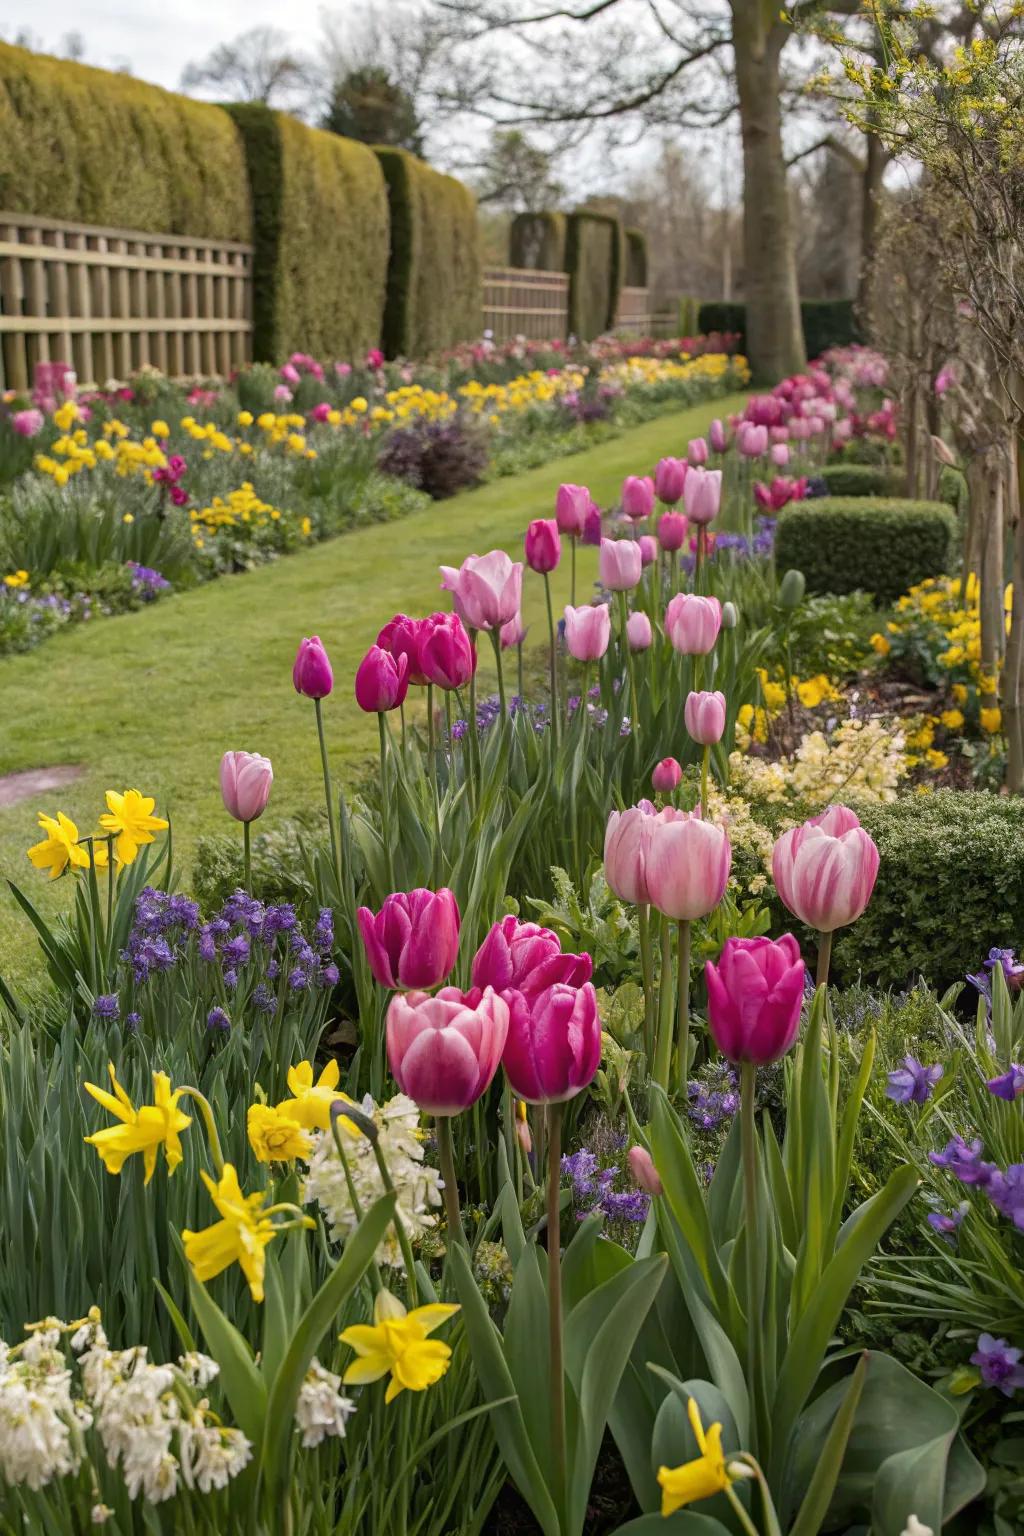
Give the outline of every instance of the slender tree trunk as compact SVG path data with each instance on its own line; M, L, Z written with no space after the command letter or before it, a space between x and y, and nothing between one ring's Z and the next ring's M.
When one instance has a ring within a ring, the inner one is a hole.
M862 185L859 279L857 297L857 309L862 318L866 310L872 278L877 237L879 204L883 183L883 176L888 157L884 146L875 132L869 131L875 116L868 114L869 129L866 135L866 154Z
M921 454L920 435L921 413L918 381L916 377L908 386L902 403L904 422L906 463L906 496L915 500L920 494Z
M985 495L979 601L981 632L981 669L985 680L994 680L997 676L1005 640L1004 615L1004 568L1005 564L1004 499L1005 466L1002 453L995 457L990 453L983 461ZM988 706L997 702L994 689L982 692L983 703Z
M776 20L767 20L763 0L731 0L735 61L743 153L744 183L744 289L746 300L746 347L755 378L771 384L805 366L806 358L800 313L795 244L782 135L780 52L791 31Z
M1014 534L1012 572L1013 594L1011 622L1002 681L1002 706L1003 722L1008 744L1006 786L1010 793L1017 794L1024 790L1024 516L1019 501L1019 478L1021 443L1019 437L1011 449L1011 464L1008 476L1016 494L1008 501L1008 512L1015 525Z

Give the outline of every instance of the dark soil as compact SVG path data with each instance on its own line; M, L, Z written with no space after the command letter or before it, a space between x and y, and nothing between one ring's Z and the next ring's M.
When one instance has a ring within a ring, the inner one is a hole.
M624 1465L611 1436L606 1434L595 1472L584 1536L611 1536L624 1523L642 1513L633 1496ZM510 1482L504 1489L493 1509L486 1528L487 1536L536 1536L540 1530L528 1507Z

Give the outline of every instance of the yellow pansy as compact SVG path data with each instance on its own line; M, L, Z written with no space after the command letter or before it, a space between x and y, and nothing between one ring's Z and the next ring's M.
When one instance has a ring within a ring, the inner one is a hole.
M29 582L29 574L26 570L20 569L4 577L4 585L11 589L16 590L27 586Z
M100 824L106 834L116 836L115 850L118 860L125 865L133 863L141 847L154 841L153 833L167 829L168 821L154 815L155 798L143 796L138 790L129 789L121 793L109 790L105 793L108 811L100 816Z
M151 432L154 438L167 438L170 434L170 429L167 423L161 419L156 419L151 424Z
M926 756L929 767L935 770L940 770L948 765L949 759L947 754L937 749L932 748L927 751Z
M78 827L61 811L55 820L44 813L38 813L38 825L46 835L45 839L27 849L27 856L37 869L49 869L49 877L52 881L62 875L67 867L87 869L91 866L88 851L79 845Z
M964 726L965 718L961 710L957 708L944 710L941 714L940 719L942 724L946 729L954 731L960 730Z
M688 1417L700 1454L696 1459L674 1468L663 1466L658 1469L657 1479L662 1491L662 1516L667 1517L688 1504L708 1498L727 1489L736 1479L726 1461L721 1442L722 1428L721 1423L713 1423L705 1434L696 1398L690 1397L688 1404Z
M997 707L981 708L979 717L982 728L986 733L995 734L1001 729L1001 710Z
M887 655L891 650L891 645L888 639L883 634L876 632L870 638L870 643L874 651L881 656Z
M450 1364L451 1348L443 1342L429 1339L429 1335L460 1309L451 1304L432 1304L419 1307L409 1313L400 1301L385 1290L380 1290L374 1302L374 1324L349 1326L340 1336L340 1341L353 1349L358 1357L345 1371L343 1380L346 1385L362 1385L374 1382L389 1374L391 1378L385 1394L385 1402L389 1403L404 1390L423 1391L442 1378Z
M255 1302L264 1300L265 1249L278 1232L265 1207L266 1193L261 1191L247 1197L242 1191L234 1165L226 1162L218 1182L201 1170L201 1177L222 1219L199 1231L186 1230L181 1233L186 1257L197 1280L206 1282L237 1262L242 1269Z
M244 428L247 428L253 425L254 419L253 414L247 410L243 410L238 412L236 419L238 425Z
M297 1120L277 1108L264 1104L255 1103L249 1107L247 1118L247 1132L249 1141L257 1160L264 1163L292 1161L296 1158L307 1158L312 1150L312 1140Z
M966 703L968 698L968 689L966 685L957 683L953 685L951 691L953 699L957 705L962 705Z
M152 1177L160 1147L164 1148L168 1165L168 1173L172 1175L183 1159L179 1133L191 1125L191 1118L177 1107L182 1090L172 1090L169 1077L165 1073L154 1072L152 1076L154 1102L137 1110L117 1080L114 1065L109 1063L108 1070L113 1090L113 1095L87 1081L84 1085L87 1092L121 1122L84 1138L86 1143L95 1146L108 1172L115 1175L120 1173L127 1158L137 1153L143 1153L146 1185Z
M331 1060L324 1068L315 1084L313 1080L313 1066L308 1060L290 1068L287 1077L287 1085L293 1097L277 1104L277 1112L290 1118L305 1130L329 1130L331 1106L339 1099L350 1104L354 1102L349 1096L336 1091L340 1076L340 1067L337 1060ZM345 1128L355 1133L356 1127L349 1121L342 1121Z

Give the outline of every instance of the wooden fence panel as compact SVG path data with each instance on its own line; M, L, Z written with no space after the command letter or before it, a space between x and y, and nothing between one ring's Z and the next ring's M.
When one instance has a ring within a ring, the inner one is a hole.
M495 341L507 341L520 336L533 340L565 339L568 330L569 278L567 273L500 267L486 267L483 272L483 318L485 330L490 330Z
M644 337L652 334L652 316L650 312L650 293L647 287L623 287L620 292L615 324L615 332L634 337Z

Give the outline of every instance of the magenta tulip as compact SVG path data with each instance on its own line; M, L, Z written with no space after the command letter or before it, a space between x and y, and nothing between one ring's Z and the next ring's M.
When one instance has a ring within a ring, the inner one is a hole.
M626 625L627 640L630 648L634 652L646 650L653 644L653 631L649 616L642 610L629 615Z
M582 536L582 543L586 545L596 547L600 545L603 534L602 512L599 506L592 502L585 518Z
M703 820L698 811L687 813L666 806L651 822L645 869L651 902L666 916L679 921L692 921L708 915L720 902L726 889L731 863L731 848L726 831L714 822Z
M609 606L603 605L566 606L564 611L565 625L565 642L570 653L577 661L588 662L600 659L607 651L611 630Z
M711 448L715 453L724 453L728 447L728 435L725 427L720 419L714 419L710 425L708 436Z
M687 731L694 741L703 746L710 746L720 741L724 733L726 721L726 699L720 691L689 692L684 707L684 719Z
M639 543L631 539L612 539L602 538L599 559L599 572L601 584L610 591L625 591L636 587L642 576L642 557Z
M694 468L688 473L684 494L684 503L689 520L699 526L709 524L717 516L720 509L722 489L722 471Z
M656 793L670 794L677 788L682 778L682 767L674 757L666 757L657 764L652 772L652 787Z
M826 812L783 834L775 844L772 861L773 876L780 896L791 912L816 931L830 933L855 921L865 910L871 898L879 867L879 850L854 813L842 805L832 805Z
M322 699L331 693L333 686L333 674L327 654L318 636L314 636L301 641L293 668L293 683L297 692L315 700Z
M539 574L545 574L557 569L561 556L561 544L557 521L550 519L537 519L530 523L525 538L525 548L526 562L533 571Z
M698 467L706 465L708 458L708 442L703 438L697 438L689 441L687 453L689 467Z
M367 712L382 713L397 708L404 702L408 689L408 658L402 654L398 660L379 646L375 645L370 647L357 671L355 681L355 697L360 708Z
M796 939L788 933L775 942L763 936L750 939L731 937L726 940L717 965L709 961L705 964L709 1030L721 1054L734 1063L750 1062L760 1066L776 1061L790 1049L798 1035L804 991L805 968Z
M10 419L12 428L17 435L30 439L36 436L42 431L45 421L43 413L35 408L28 408L13 413Z
M675 650L684 655L704 655L713 650L721 628L722 616L721 604L717 598L679 592L668 603L664 619L665 631Z
M652 828L657 811L650 801L641 800L638 804L623 811L612 811L607 822L604 850L605 878L610 889L621 900L633 905L645 905L651 900L646 871Z
M559 531L571 536L578 537L583 534L585 523L591 504L591 496L588 488L570 483L561 484L556 495L555 518Z
M388 896L377 914L364 907L358 910L358 922L369 966L376 980L386 989L421 990L437 986L451 973L457 959L460 918L458 906L451 890L444 888L436 892L421 887L407 893L401 892Z
M441 567L447 589L454 593L456 610L470 629L491 631L500 628L517 614L520 609L523 565L512 561L505 551L495 550L483 556L469 555L458 570L448 567Z
M677 458L667 457L660 460L655 471L654 483L657 499L667 506L675 505L683 495L684 485L688 467L685 461Z
M420 638L419 651L420 666L426 681L449 691L466 686L475 672L477 663L476 653L464 624L456 613L437 613L424 620Z
M658 525L658 538L662 549L666 552L675 552L682 548L685 542L688 529L688 520L685 515L677 512L667 512L662 515Z
M601 1061L601 1028L594 987L588 982L579 987L556 982L528 1003L519 993L511 1005L509 1027L502 1062L514 1094L532 1104L560 1103L573 1097L590 1084Z
M264 756L243 751L229 751L223 755L220 767L221 792L225 808L234 819L247 824L260 817L266 808L273 780L273 770L270 760Z
M465 993L454 987L444 987L434 996L420 990L394 996L388 1008L386 1031L388 1059L391 1071L401 1091L413 1099L424 1114L449 1116L460 1113L476 1102L489 1086L499 1065L508 1034L509 1010L507 1003L489 988Z
M427 681L420 664L420 648L424 634L424 621L412 619L403 614L397 614L381 629L376 642L377 646L387 652L397 661L404 655L407 661L408 683L423 686Z
M627 1154L627 1163L631 1177L640 1188L653 1197L663 1195L663 1186L650 1153L643 1146L632 1146Z
M472 984L478 988L491 988L502 996L513 990L530 1000L556 983L579 987L590 980L592 972L591 956L563 953L557 934L535 923L519 921L514 915L507 915L493 926L476 953L472 965Z
M653 510L655 490L654 483L650 477L628 476L623 483L621 495L622 510L629 519L639 521L649 516Z

